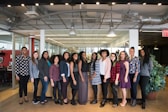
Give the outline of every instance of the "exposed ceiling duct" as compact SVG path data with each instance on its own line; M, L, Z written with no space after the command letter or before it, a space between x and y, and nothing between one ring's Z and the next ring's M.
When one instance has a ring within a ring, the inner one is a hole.
M29 10L25 13L24 14L29 17L31 18L35 18L35 17L39 16L39 15L36 10L36 7L35 6L31 6L30 10Z

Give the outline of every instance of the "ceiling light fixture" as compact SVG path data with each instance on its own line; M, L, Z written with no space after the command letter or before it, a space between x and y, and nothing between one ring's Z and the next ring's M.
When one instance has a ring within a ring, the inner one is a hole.
M7 7L11 7L11 5L7 5Z
M96 2L96 5L100 5L100 2Z
M81 2L81 5L84 5L84 2Z
M144 5L146 5L145 1L143 4Z
M53 6L54 4L55 3L50 3L50 6Z
M131 3L129 2L126 4L131 5Z
M69 34L71 36L75 36L76 34L75 28L74 25L75 27L73 19L74 18L73 13L73 5L72 8L72 19L71 28Z
M161 6L162 4L163 3L158 3L158 6Z
M39 3L35 3L35 6L39 6Z
M112 4L111 7L111 17L110 28L108 34L105 36L110 37L115 37L116 35L114 31L112 19Z
M112 2L112 5L115 5L116 3L117 2Z
M22 3L21 6L24 7L26 5Z
M69 3L65 3L65 5L69 5Z

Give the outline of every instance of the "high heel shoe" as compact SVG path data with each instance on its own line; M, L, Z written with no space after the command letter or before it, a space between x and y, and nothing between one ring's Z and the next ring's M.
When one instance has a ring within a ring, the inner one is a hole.
M126 107L127 101L120 103L120 106L124 107L125 105Z

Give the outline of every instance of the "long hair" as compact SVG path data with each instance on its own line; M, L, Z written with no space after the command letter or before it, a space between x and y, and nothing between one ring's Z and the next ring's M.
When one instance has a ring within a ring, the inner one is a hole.
M150 55L147 48L146 49L144 48L140 50L143 50L145 53L143 61L143 66L145 63L149 63ZM141 57L142 57L142 56L141 55Z
M121 61L121 54L122 52L125 53L125 59L123 60L127 61L129 59L128 55L126 51L121 51L119 55L119 61Z
M83 51L81 51L79 54L79 59L83 61L84 61L82 54L87 52Z
M113 62L111 59L112 66L116 66L115 65L117 61L117 54L115 53L111 53L111 55L115 55L115 60Z
M36 59L34 58L34 54L39 52L38 51L35 51L32 53L32 58L31 57L33 64L37 64L35 61ZM38 58L37 58L38 59Z
M46 59L44 58L44 54L49 52L47 51L43 51L41 58L45 60L50 59L49 58L49 57Z
M93 59L91 59L91 63L93 63L93 69L95 72L96 66L96 61L98 57L96 52L93 52L92 54L92 58L94 53L96 55L96 59L91 58Z
M78 55L78 53L72 53L71 58L71 62L73 62L75 67L76 64L78 64L78 60L79 59L75 60L73 58L74 55Z
M63 53L62 60L66 61L67 62L71 61L70 60L70 53L66 51L66 52ZM69 58L67 59L64 58L64 55L67 53L69 56Z

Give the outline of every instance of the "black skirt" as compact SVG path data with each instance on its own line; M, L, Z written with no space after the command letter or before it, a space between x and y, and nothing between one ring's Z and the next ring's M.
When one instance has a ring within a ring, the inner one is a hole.
M71 80L71 88L74 89L79 89L79 73L78 72L74 72L74 77L77 83L75 86L73 83L72 77Z

